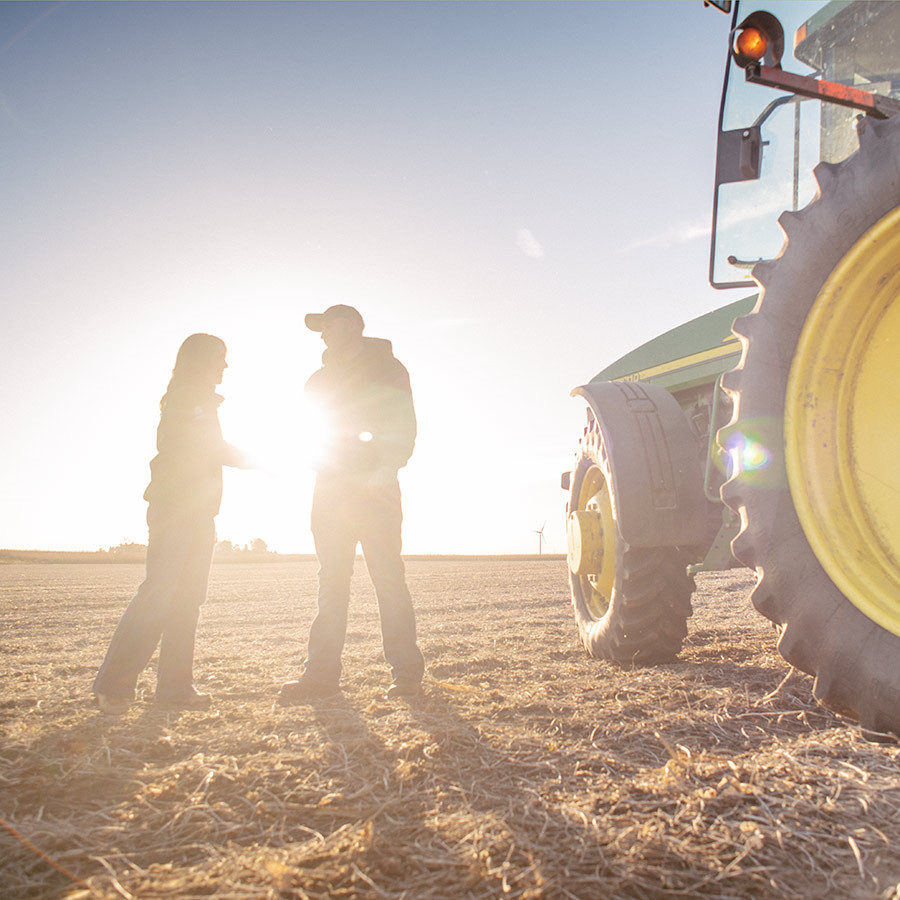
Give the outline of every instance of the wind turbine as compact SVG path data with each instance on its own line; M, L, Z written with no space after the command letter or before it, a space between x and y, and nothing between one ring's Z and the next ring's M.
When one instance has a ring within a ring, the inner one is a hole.
M544 536L544 529L546 525L546 522L544 522L540 530L533 531L538 535L539 539L539 555L542 555L542 544Z

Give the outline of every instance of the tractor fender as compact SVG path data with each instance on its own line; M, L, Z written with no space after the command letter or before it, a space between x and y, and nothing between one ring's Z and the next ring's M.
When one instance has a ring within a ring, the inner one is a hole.
M592 382L574 389L570 395L583 397L599 425L602 456L609 470L613 514L623 541L632 546L691 546L704 544L708 524L700 453L696 438L677 400L663 387L636 381Z

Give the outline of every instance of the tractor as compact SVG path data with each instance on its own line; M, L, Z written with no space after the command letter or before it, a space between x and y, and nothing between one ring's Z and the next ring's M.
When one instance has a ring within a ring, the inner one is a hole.
M894 458L900 446L900 2L758 2L707 1L733 17L719 121L709 281L715 287L753 289L752 294L683 324L628 353L571 393L587 402L587 421L571 471L564 473L571 597L580 637L589 655L630 665L662 663L676 657L686 636L696 572L742 565L755 570L752 604L778 627L778 650L790 664L814 677L813 692L821 704L857 722L868 738L890 740L900 736L900 470Z

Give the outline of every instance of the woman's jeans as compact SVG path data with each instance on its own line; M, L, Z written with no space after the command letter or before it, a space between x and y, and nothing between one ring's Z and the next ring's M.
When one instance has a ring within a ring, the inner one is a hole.
M113 636L104 661L94 681L93 691L115 697L133 698L138 677L159 645L156 699L180 699L193 691L193 662L195 634L201 605L206 597L210 565L216 539L214 518L207 514L189 513L175 507L152 503L147 514L149 533L145 579L122 616Z

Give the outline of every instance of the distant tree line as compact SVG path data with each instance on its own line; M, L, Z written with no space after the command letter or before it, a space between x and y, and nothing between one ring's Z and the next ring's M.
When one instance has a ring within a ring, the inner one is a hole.
M231 557L252 556L257 557L276 554L269 550L267 542L261 538L256 538L246 544L240 545L226 539L218 541L215 547L215 556L220 557ZM147 546L136 542L126 541L116 546L97 550L98 554L107 555L118 559L142 557L146 554Z
M147 545L136 542L124 541L118 545L105 548L100 548L95 551L61 551L0 549L0 564L9 563L109 563L126 564L142 563L146 560ZM244 545L235 544L228 540L219 541L215 549L215 558L223 562L273 562L290 561L296 557L290 554L284 555L269 550L266 542L259 537Z
M106 549L100 548L97 553L108 554L118 556L138 556L146 553L147 545L133 542L124 542L114 547L110 547Z
M251 555L258 556L270 554L267 543L262 538L255 538L247 544L242 545L236 544L229 540L221 540L216 544L215 551L215 556L234 556Z

